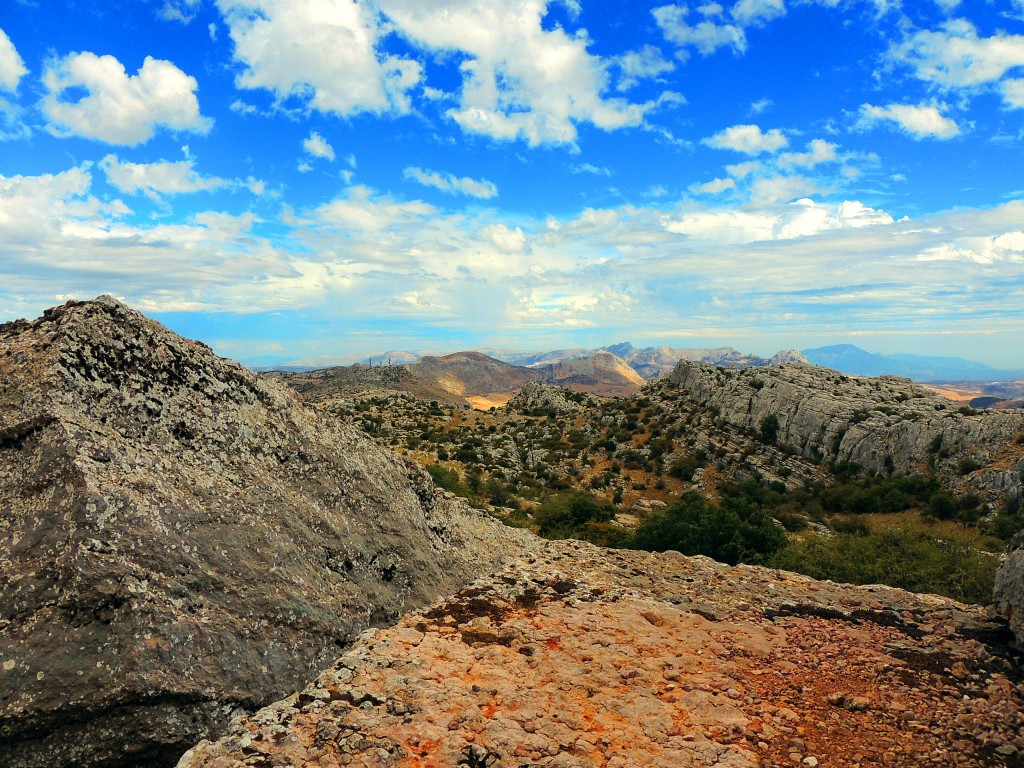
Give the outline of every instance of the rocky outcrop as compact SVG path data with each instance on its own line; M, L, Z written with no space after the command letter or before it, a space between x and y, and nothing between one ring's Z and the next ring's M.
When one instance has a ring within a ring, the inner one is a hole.
M583 412L588 406L593 406L596 399L592 396L582 393L572 392L561 387L547 384L529 383L522 388L508 403L506 407L511 411L530 413L538 410L547 411L563 414Z
M995 610L1007 620L1017 639L1018 645L1024 650L1024 531L1020 531L1012 540L1005 559L996 575L993 598Z
M1000 497L1019 509L1024 498L1024 446L1019 441L1024 432L1024 413L1009 411L976 411L962 407L909 380L890 376L868 379L844 375L828 369L805 365L786 365L740 370L729 370L680 362L668 380L702 408L711 409L720 419L804 457L819 461L856 463L869 472L917 472L929 467L948 480L968 483L992 500Z
M224 727L233 714L256 708L303 685L369 626L380 626L457 588L523 546L528 536L498 524L438 492L425 474L375 445L353 428L305 410L290 389L217 357L201 343L184 340L110 298L49 309L41 319L0 325L0 766L11 768L75 766L170 765L191 743Z
M778 352L767 361L767 364L772 366L776 365L791 364L809 364L808 359L800 352L796 350L786 350Z
M763 568L725 566L704 558L599 549L579 542L558 541L385 630L364 634L352 649L301 692L233 724L231 734L214 743L203 742L184 756L178 768L227 768L231 766L431 766L603 768L705 766L752 768L759 766L1018 766L1024 749L1024 689L1005 642L1005 628L989 622L982 609L884 587L848 587Z

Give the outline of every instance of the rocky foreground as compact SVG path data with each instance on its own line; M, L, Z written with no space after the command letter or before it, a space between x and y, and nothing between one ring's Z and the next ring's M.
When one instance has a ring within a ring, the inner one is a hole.
M301 687L369 626L381 626L460 587L524 546L529 538L441 494L422 471L375 445L354 428L304 408L292 391L173 333L113 300L107 298L50 309L43 318L0 325L0 767L171 766L190 745L224 727L235 713L251 711Z
M227 768L237 766L469 766L473 768L681 766L1018 766L1024 764L1024 688L1019 661L1008 650L1005 624L990 622L982 608L884 587L849 587L756 567L728 567L700 557L605 550L576 542L552 543L386 629L366 633L344 656L302 691L234 724L229 737L199 745L184 756L177 768Z

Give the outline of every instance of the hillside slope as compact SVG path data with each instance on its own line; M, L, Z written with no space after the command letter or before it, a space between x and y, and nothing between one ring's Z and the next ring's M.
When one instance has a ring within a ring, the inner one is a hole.
M769 441L807 458L827 462L852 462L872 473L914 473L930 466L948 482L968 482L991 497L1004 496L1019 510L1024 498L1024 413L1017 411L976 411L960 407L922 386L898 377L861 379L816 366L790 365L731 371L680 363L668 379L700 408L713 411L723 421L764 438L770 426Z
M291 391L168 331L110 298L49 309L41 319L0 325L0 764L5 768L170 765L188 745L226 725L233 713L258 707L302 685L368 626L381 625L456 588L528 542L525 534L499 525L441 494L421 471L378 447L354 428L303 409Z

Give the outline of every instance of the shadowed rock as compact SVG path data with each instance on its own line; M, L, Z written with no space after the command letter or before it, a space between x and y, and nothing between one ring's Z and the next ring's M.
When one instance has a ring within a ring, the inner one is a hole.
M168 331L110 298L49 309L41 319L0 325L0 767L169 765L196 740L215 733L240 711L253 709L300 687L366 628L392 622L404 612L447 594L524 545L527 535L502 527L437 491L424 473L379 448L354 429L305 410L291 391Z

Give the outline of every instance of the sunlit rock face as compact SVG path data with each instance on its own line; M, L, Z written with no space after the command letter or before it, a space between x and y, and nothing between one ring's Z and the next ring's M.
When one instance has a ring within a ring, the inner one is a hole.
M705 558L602 549L579 542L552 542L428 608L407 615L394 628L368 633L307 688L233 725L228 737L200 744L184 756L178 768L228 768L232 766L432 766L604 768L706 766L757 768L764 766L1012 766L1024 747L1024 693L1004 625L988 621L983 608L885 587L851 587L764 568L725 566Z
M712 410L719 418L734 426L757 433L766 418L776 420L775 442L795 455L826 462L854 462L869 472L911 473L932 470L948 482L984 493L988 501L1005 500L1018 509L1024 499L1024 411L972 411L906 379L892 376L865 378L845 375L827 368L807 365L781 365L755 369L731 370L680 362L668 380L700 408Z

